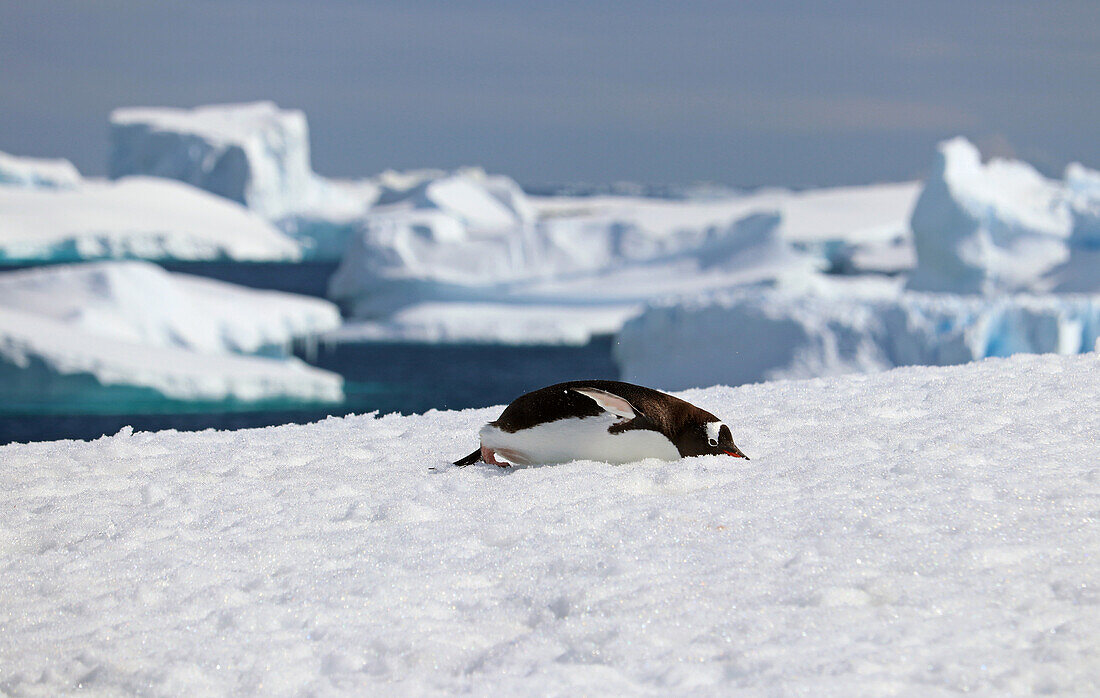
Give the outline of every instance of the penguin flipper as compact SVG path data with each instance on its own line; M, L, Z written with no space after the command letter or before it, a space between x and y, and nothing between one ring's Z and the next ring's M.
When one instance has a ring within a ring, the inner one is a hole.
M612 393L594 388L572 388L573 392L581 394L595 401L599 407L607 412L626 419L634 419L640 412L626 399Z
M476 463L482 459L482 451L480 447L477 450L453 463L455 466L464 467Z

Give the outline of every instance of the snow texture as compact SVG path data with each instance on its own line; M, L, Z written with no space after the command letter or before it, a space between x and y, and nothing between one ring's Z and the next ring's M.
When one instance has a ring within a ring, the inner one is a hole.
M1067 241L1073 224L1062 183L1044 178L1027 163L995 159L983 165L977 148L961 137L940 144L936 164L916 204L911 222L918 262L908 284L912 290L985 294L1008 291L1043 290L1040 277L1068 258Z
M734 385L770 380L879 371L902 365L956 365L988 357L1003 357L1018 353L1076 354L1093 350L1100 335L1100 296L1070 295L1021 295L990 298L963 295L906 293L884 297L856 293L798 294L781 291L731 293L653 307L625 324L613 349L623 379L673 390L719 383Z
M298 245L262 218L239 205L178 182L148 177L132 177L113 182L86 180L70 189L0 187L0 261L9 262L136 258L142 259L183 260L296 261L302 256Z
M164 108L117 108L111 115L111 150L109 173L112 178L130 175L146 175L176 179L245 205L271 220L301 210L356 207L356 203L312 172L310 161L308 128L305 114L298 110L281 110L272 101L245 104L211 105L188 109Z
M0 400L7 407L50 404L89 409L115 402L115 410L132 401L147 405L169 400L249 402L279 400L304 401L336 401L342 399L342 378L287 357L291 339L331 330L341 323L337 309L326 301L276 292L252 290L217 281L168 272L147 262L102 262L13 272L0 275Z
M882 374L691 391L684 397L724 418L752 461L713 457L614 466L591 462L502 470L481 464L458 470L447 463L475 446L475 433L499 408L409 416L361 416L240 432L134 433L128 429L90 443L69 441L0 447L0 690L15 696L71 693L167 695L802 695L1095 694L1100 692L1100 534L1097 505L1100 464L1100 399L1100 358L1020 356L949 368L905 368Z
M72 163L64 159L45 159L14 156L0 151L0 186L56 188L68 188L76 186L81 180L80 174Z

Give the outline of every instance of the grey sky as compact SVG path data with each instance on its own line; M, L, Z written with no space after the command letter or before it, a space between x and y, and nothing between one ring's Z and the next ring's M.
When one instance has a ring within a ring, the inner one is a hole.
M86 174L105 172L107 115L114 106L175 105L266 99L305 110L311 123L315 170L328 175L367 175L383 169L478 164L528 183L629 180L657 183L708 180L737 185L853 183L914 177L929 167L935 142L950 135L968 134L988 151L1016 154L1055 174L1071 159L1100 167L1100 3L1094 2L698 2L503 2L383 2L268 0L0 0L0 149L17 154L70 157Z

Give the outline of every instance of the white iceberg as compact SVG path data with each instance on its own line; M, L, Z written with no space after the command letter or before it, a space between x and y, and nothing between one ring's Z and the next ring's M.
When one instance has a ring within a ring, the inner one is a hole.
M1067 167L1065 175L1066 198L1073 222L1073 226L1069 241L1069 259L1063 264L1051 270L1047 277L1052 289L1058 292L1100 293L1100 172L1086 168L1078 163L1072 163Z
M369 332L392 337L461 337L466 341L483 332L482 339L514 342L522 326L547 339L557 336L570 344L586 336L611 332L651 300L677 294L752 284L795 283L814 274L814 262L793 252L776 234L779 218L773 214L751 214L723 225L655 231L604 217L551 217L530 225L474 230L452 215L435 209L417 209L374 216L353 240L330 282L329 294L358 319L372 321ZM530 321L516 322L525 311L530 313ZM445 318L449 306L457 313L450 319Z
M14 156L0 151L0 186L59 188L75 187L81 180L80 174L74 165L66 159L46 159Z
M116 109L111 115L111 151L108 173L113 179L129 175L146 175L176 179L245 205L269 219L276 219L300 211L333 209L344 212L361 208L359 203L315 174L311 169L308 128L304 112L279 109L273 102L266 102L203 106L191 109L141 107Z
M179 182L149 177L130 177L114 182L84 180L76 187L59 189L0 187L0 261L9 262L131 258L174 260L294 261L301 258L299 246L263 218L234 203Z
M904 293L897 295L794 294L778 290L721 294L685 303L655 306L625 324L613 349L623 379L673 389L718 384L736 385L761 381L880 371L906 365L955 365L987 357L1027 353L1073 354L1092 351L1100 334L1100 296L1022 295L991 298L967 295Z
M1073 224L1062 184L1045 178L1024 162L995 159L983 165L977 148L961 137L940 144L935 168L918 200L911 221L918 263L908 283L912 290L963 293L987 293L1024 290L1042 290L1041 277L1068 257L1067 242Z
M132 261L59 266L0 274L0 392L8 406L26 405L47 398L50 403L71 408L138 400L148 403L163 400L216 402L295 401L337 401L342 399L342 378L287 356L291 340L335 329L341 321L335 307L326 301L277 292L253 290L203 278L167 272L149 263Z

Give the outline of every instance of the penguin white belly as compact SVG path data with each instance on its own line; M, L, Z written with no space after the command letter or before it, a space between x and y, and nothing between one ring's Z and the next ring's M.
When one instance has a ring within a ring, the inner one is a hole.
M661 433L649 430L634 429L615 434L609 433L607 429L622 419L609 413L590 417L561 419L544 423L512 433L491 425L484 426L480 432L481 444L499 453L502 458L519 465L564 463L576 460L591 460L617 464L633 462L651 458L669 461L679 460L681 456L675 445Z

